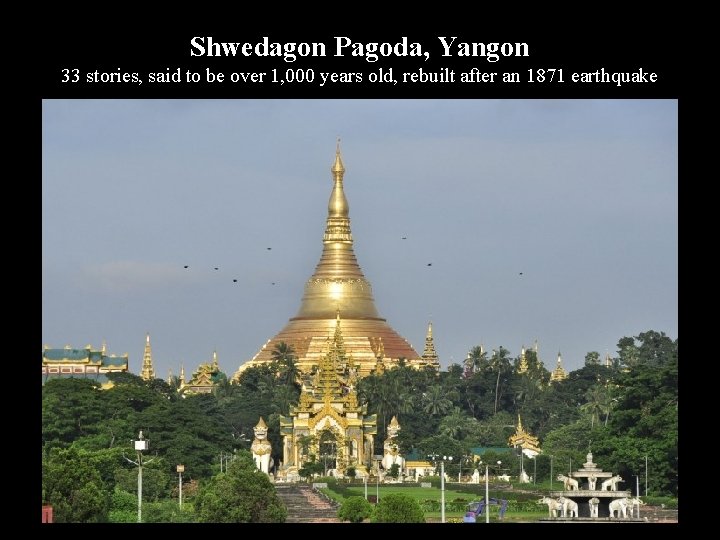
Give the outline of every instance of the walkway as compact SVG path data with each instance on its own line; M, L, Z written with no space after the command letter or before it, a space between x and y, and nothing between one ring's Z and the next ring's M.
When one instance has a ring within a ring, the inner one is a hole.
M286 523L338 523L341 521L337 517L337 507L307 485L285 484L276 484L277 493L286 506L288 512Z

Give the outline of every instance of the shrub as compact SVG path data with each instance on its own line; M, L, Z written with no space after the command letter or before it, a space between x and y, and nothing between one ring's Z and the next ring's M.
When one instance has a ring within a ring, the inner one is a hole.
M375 508L374 521L381 523L424 523L425 521L423 510L418 502L412 497L408 495L400 493L391 493L381 499Z
M344 501L338 512L338 517L344 521L349 521L353 523L359 523L368 518L372 515L372 506L364 497L358 496L352 496Z

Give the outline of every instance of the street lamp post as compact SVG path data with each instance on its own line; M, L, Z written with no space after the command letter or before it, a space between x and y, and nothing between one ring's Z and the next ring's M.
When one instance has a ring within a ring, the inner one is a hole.
M441 523L446 523L445 516L445 478L444 467L445 459L452 463L452 456L443 456L441 463Z
M648 457L646 454L645 459L645 495L647 498L648 492Z
M550 489L552 492L553 474L553 460L554 456L552 455L550 455L550 462L551 460L550 467Z
M485 465L485 507L484 505L485 519L486 523L489 523L489 465L487 462ZM498 467L500 467L502 463L499 459L497 462ZM482 464L482 461L479 463Z
M184 465L180 464L178 464L176 469L178 473L179 477L179 508L182 509L182 474L184 471Z
M142 456L142 452L148 450L148 441L144 437L141 429L139 432L138 440L131 441L134 443L134 448L137 453L137 461L132 461L123 454L123 457L129 462L137 466L138 466L138 513L137 522L142 523L142 469L143 463ZM153 459L149 459L146 463L150 463Z
M367 484L368 474L366 469L366 473L364 477L364 490L365 498L367 501L368 496L367 491Z
M639 474L634 476L636 476L636 490L637 510L637 517L640 518L640 503L639 478Z

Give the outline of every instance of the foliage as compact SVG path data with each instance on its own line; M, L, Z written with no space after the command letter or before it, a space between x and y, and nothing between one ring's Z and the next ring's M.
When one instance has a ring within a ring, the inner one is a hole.
M540 439L543 452L537 460L537 477L549 479L551 454L555 474L584 462L588 449L592 449L597 464L628 479L639 473L644 478L647 455L649 491L654 495L677 495L677 405L677 341L660 332L650 330L619 339L617 354L609 368L594 350L586 355L584 367L571 372L566 380L549 383L547 370L533 349L525 352L529 370L519 375L514 365L520 358L503 347L487 352L473 345L463 366L453 365L447 371L417 370L404 364L358 381L359 400L368 406L368 415L377 415L378 429L372 454L382 454L388 421L396 414L402 427L397 440L403 455L466 455L470 447L506 446L520 413L525 428ZM157 462L147 469L163 470L168 484L154 488L152 472L146 473L147 501L175 496L175 466L185 464L184 480L204 482L219 471L219 455L249 449L259 416L268 423L273 461L282 462L283 443L279 429L280 419L298 399L300 389L295 352L286 343L272 351L273 362L245 370L235 385L222 378L213 394L180 397L173 387L160 380L145 381L130 373L109 374L116 386L104 391L93 381L73 378L49 380L42 388L42 444L46 463L53 449L74 448L100 475L99 487L109 498L117 483L134 492L137 469L124 460L123 452L133 458L132 442L141 428L151 447L146 457L157 456ZM297 442L305 459L317 451L318 440L301 436ZM306 463L301 472L308 478L325 470L317 456ZM500 455L509 472L517 474L520 459ZM445 471L458 473L455 459Z
M375 508L374 517L374 522L385 523L424 523L425 521L423 510L417 500L410 496L403 493L391 493L381 498Z
M111 497L109 517L109 521L113 523L133 523L137 521L137 495L123 490L116 487Z
M393 463L388 472L388 474L391 478L396 479L398 478L400 471L400 467L397 463Z
M106 521L109 505L109 496L103 485L99 472L84 457L78 449L72 447L67 449L53 449L43 461L42 487L45 500L43 502L52 505L54 509L54 520L59 523L72 522L86 523L91 522L102 522Z
M373 512L373 506L363 497L357 496L353 496L346 499L338 511L338 517L343 521L349 521L353 523L359 523L371 516Z
M284 522L288 511L278 497L274 487L264 473L258 471L249 452L241 450L235 460L231 461L226 472L218 474L202 487L196 498L195 505L198 521L209 523Z
M171 482L171 478L164 465L161 460L155 460L147 465L143 465L143 480L142 484L143 492L143 502L157 501L166 498L170 497ZM138 468L134 467L131 469L118 468L115 472L115 483L116 487L127 492L137 492L138 478Z

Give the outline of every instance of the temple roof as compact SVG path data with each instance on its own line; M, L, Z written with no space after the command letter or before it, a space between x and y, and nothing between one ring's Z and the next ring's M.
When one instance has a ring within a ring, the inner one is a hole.
M107 356L103 350L95 350L89 345L82 349L78 349L67 346L63 348L51 348L47 346L43 349L42 360L42 364L82 363L118 366L126 365L128 362L128 353L121 356L111 355Z

